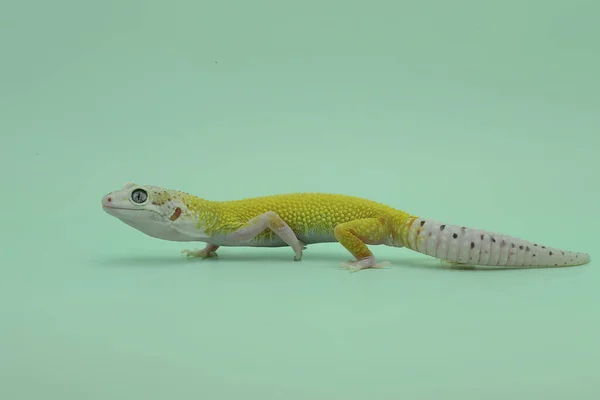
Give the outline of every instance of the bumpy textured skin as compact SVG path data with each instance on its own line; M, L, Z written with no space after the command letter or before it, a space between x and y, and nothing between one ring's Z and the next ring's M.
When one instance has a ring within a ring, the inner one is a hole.
M304 245L338 241L357 259L345 265L357 269L379 267L367 245L383 245L406 248L452 263L489 266L568 266L585 264L590 261L589 255L550 247L493 232L447 224L419 217L374 201L346 195L319 193L303 193L276 195L228 201L211 201L179 191L127 183L122 189L104 196L102 203L106 211L148 235L167 240L184 241L201 241L207 243L205 250L187 253L202 257L215 257L218 246L244 246L267 247L292 246L299 261ZM143 204L136 204L130 199L135 189L146 191L148 198Z

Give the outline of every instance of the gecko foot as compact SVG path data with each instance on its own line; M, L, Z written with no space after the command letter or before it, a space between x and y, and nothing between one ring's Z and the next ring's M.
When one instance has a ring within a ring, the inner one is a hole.
M295 250L294 261L301 261L302 257L303 250L306 250L306 244L305 244L301 241L298 240L298 246L293 250Z
M201 250L198 249L190 250L185 249L181 251L181 253L186 255L187 258L202 258L200 259L209 258L214 258L218 257L217 252L207 247Z
M344 269L348 270L351 272L356 272L365 269L369 268L380 269L391 265L391 262L385 261L379 263L375 262L375 258L371 256L357 261L351 260L346 263L341 263L340 266Z

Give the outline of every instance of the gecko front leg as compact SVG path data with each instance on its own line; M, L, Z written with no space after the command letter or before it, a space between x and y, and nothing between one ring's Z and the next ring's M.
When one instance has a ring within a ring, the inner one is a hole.
M186 257L207 258L218 257L216 251L219 246L210 244L207 244L203 250L195 249L193 251L186 249L182 250L181 253L186 255Z
M392 264L388 261L377 263L372 253L365 244L376 244L383 243L391 233L386 218L369 218L351 221L337 225L334 230L334 234L339 243L343 245L357 260L346 263L342 263L341 266L353 272L368 268L380 268Z
M237 242L246 242L252 240L266 229L269 228L288 245L295 251L294 261L300 261L302 257L302 252L305 247L303 243L298 239L296 235L286 222L276 213L272 211L268 211L253 218L236 231L226 236L226 240L231 240Z

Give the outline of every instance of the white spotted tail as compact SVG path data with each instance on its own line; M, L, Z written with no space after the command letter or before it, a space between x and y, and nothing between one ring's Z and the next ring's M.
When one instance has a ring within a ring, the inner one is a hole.
M530 266L545 267L572 266L585 264L590 261L590 256L585 253L574 252L546 246L537 243L490 231L446 224L430 219L417 218L411 221L405 232L404 242L405 246L420 253L453 263L477 266L505 266L526 267Z

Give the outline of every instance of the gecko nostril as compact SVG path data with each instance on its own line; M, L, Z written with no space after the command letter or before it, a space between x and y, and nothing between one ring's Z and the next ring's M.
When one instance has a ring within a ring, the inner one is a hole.
M110 198L109 196L107 199L108 202L111 202L112 200L111 196Z

